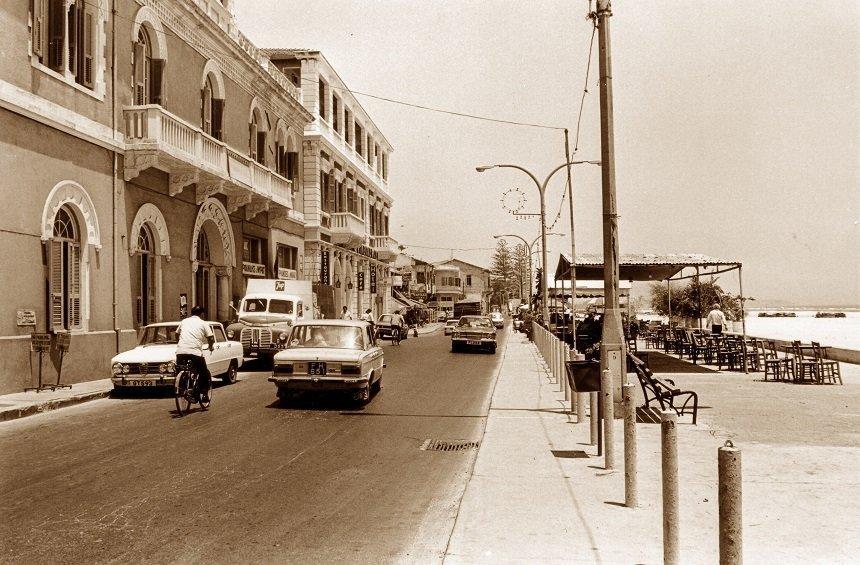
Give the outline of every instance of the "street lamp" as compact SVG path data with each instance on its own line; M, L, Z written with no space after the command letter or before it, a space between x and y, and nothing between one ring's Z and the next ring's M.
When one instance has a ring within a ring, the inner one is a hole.
M546 234L545 194L548 183L554 174L560 170L569 166L579 164L589 164L600 165L601 161L591 160L584 161L573 161L564 163L555 168L550 172L542 183L538 179L533 173L521 166L509 164L501 164L480 166L476 167L476 172L484 172L493 168L513 168L524 172L533 180L539 192L540 200L540 213L541 229L542 251L542 268L543 274L541 282L542 310L544 323L549 323L549 310L546 283L547 263Z
M496 239L500 239L506 237L513 237L522 241L527 250L528 256L528 279L529 281L528 286L529 290L528 294L529 298L529 305L531 302L531 285L533 280L532 261L532 253L533 255L532 247L541 236L539 235L530 243L521 236L514 234L502 234L492 236ZM554 232L546 233L546 236L562 236L563 234ZM546 273L542 274L545 278Z

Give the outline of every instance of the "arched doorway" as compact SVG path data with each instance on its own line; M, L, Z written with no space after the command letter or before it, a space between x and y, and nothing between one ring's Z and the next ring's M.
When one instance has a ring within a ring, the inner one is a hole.
M136 315L136 324L140 327L157 321L157 297L158 293L157 284L157 271L154 238L148 226L144 224L139 228L137 242L137 253L135 259L135 278L134 282Z
M215 198L208 198L201 206L193 230L191 256L193 280L191 303L205 308L207 319L225 321L230 317L229 307L231 299L231 276L236 261L234 239L229 217L222 203Z
M207 236L204 230L199 234L197 242L197 268L194 280L194 306L202 306L205 311L205 319L211 319L211 313L209 308L210 302L210 298L212 271L211 255Z

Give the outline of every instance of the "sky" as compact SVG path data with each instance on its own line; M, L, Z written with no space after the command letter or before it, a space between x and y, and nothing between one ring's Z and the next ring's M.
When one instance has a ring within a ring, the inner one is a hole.
M610 22L619 243L621 253L699 253L743 263L744 293L766 304L860 306L860 1L809 2L797 0L667 2L654 0L615 0ZM257 46L319 49L352 90L426 106L506 120L569 128L573 149L592 33L588 1L315 1L236 0L235 10L239 27ZM541 233L538 219L517 219L502 206L504 192L519 189L525 196L522 212L539 211L538 189L523 172L500 168L477 174L477 165L508 163L523 166L541 179L565 159L562 131L487 122L426 111L359 96L359 101L395 148L390 160L390 191L394 201L390 232L414 256L435 262L453 256L489 267L495 234L516 233L530 241ZM584 165L572 168L577 252L602 251L601 177L599 167ZM597 37L574 159L600 159ZM548 239L550 271L571 245L568 203L563 201L565 174L555 175L546 194L547 221L559 235ZM718 279L727 290L738 292L734 274Z

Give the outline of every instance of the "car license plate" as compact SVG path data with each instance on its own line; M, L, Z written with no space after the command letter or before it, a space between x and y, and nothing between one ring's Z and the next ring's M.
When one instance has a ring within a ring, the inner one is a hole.
M128 381L128 384L132 386L156 386L156 381L148 379L135 379L137 380Z
M322 376L326 375L327 370L325 362L310 362L309 365L308 375L317 375Z
M467 340L467 345L481 345L481 341L479 340Z

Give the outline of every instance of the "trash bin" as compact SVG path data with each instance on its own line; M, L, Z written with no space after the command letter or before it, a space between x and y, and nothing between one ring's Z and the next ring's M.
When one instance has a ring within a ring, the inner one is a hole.
M566 362L566 371L569 384L576 393L595 392L600 392L600 362L593 360L575 360Z

